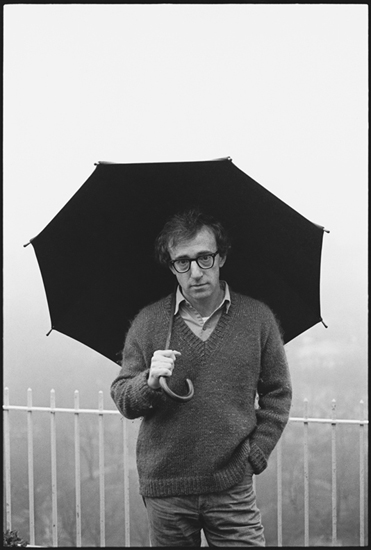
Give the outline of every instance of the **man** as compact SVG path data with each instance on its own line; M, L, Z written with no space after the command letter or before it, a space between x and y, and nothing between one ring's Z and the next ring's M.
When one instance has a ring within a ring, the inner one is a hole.
M210 546L265 546L263 529L251 478L266 469L268 458L279 439L288 420L291 401L291 385L288 367L278 324L271 310L261 302L234 292L227 283L220 280L220 270L226 261L229 247L228 238L221 224L197 211L191 210L170 219L157 238L156 249L158 259L172 271L178 281L170 349L164 350L171 311L171 295L146 307L135 318L126 337L120 375L112 382L111 395L121 413L129 419L143 417L137 441L137 463L141 493L148 512L151 546L200 546L202 528ZM174 393L184 394L186 377L194 383L194 396L189 402L176 402L162 390L159 381L160 376L166 377ZM259 405L255 404L255 396L259 395Z

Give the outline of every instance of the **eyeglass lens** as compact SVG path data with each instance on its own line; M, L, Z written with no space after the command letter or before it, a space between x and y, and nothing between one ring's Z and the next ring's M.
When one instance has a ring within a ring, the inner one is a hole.
M178 272L185 272L189 270L192 261L196 261L199 267L203 269L210 269L214 265L215 255L217 254L209 255L204 255L192 260L188 259L181 259L174 262L173 264L175 268Z

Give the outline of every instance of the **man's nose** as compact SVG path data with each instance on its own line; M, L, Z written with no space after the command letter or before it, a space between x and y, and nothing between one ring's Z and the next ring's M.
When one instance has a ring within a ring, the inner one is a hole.
M195 260L194 259L191 263L190 269L191 275L194 278L200 278L203 274L203 272L201 268L200 268Z

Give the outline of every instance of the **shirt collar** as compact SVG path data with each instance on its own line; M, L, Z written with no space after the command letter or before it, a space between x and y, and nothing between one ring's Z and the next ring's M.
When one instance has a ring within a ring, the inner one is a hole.
M228 284L224 281L220 281L221 285L221 288L224 288L224 297L220 305L217 309L225 304L226 314L228 312L231 302L230 292ZM176 298L174 314L175 315L178 313L180 306L183 302L191 307L193 307L189 303L185 298L182 293L180 285L178 285L176 293Z

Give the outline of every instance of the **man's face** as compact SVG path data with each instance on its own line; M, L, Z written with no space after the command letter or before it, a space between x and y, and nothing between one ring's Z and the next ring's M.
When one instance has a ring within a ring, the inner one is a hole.
M171 270L176 277L185 297L190 303L194 302L205 301L216 296L220 289L219 282L219 271L225 262L225 258L221 258L217 253L213 267L209 269L201 269L196 262L191 262L190 270L184 273L179 273L171 266ZM171 260L184 259L193 259L206 254L215 253L217 249L214 233L208 227L204 226L196 235L194 238L188 241L183 241L174 246L169 248Z

